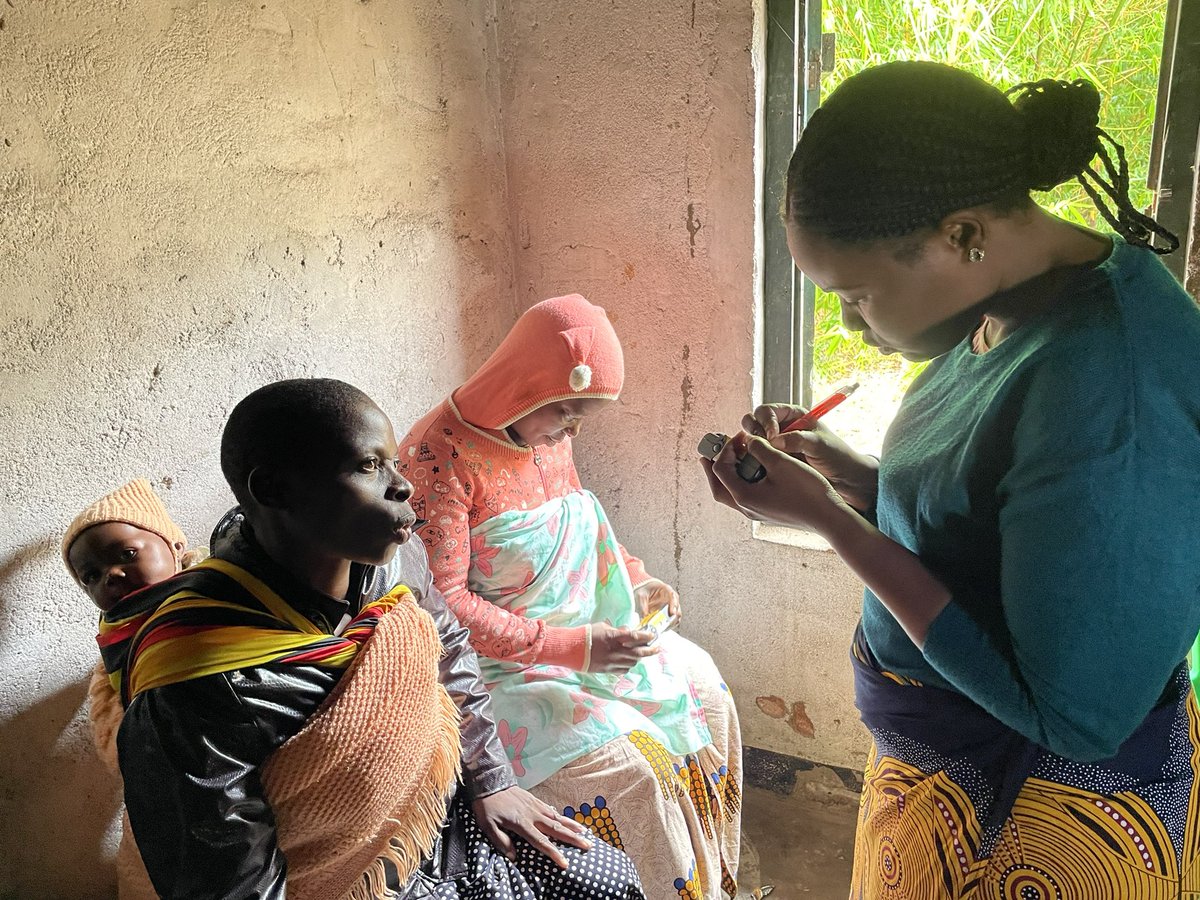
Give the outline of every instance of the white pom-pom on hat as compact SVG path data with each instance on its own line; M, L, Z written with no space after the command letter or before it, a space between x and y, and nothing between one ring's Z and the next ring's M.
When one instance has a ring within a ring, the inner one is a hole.
M592 370L587 364L579 364L572 369L569 378L569 384L572 389L577 392L585 390L591 385L592 377Z

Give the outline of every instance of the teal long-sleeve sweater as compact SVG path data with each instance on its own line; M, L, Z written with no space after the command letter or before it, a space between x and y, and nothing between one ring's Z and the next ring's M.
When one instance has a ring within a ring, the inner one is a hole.
M1111 756L1149 713L1200 629L1200 311L1154 255L1118 240L1105 263L1073 272L1053 309L1024 323L988 353L975 354L968 340L931 364L914 383L887 435L882 456L877 513L880 530L917 554L951 591L952 601L931 625L923 652L915 646L877 598L867 590L862 617L864 634L883 669L961 692L1016 731L1069 760L1092 761Z

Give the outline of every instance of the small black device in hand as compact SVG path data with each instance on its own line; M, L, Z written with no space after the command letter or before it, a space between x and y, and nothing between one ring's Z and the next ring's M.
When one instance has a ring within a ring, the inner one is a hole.
M700 440L697 450L700 455L710 460L714 460L730 439L726 434L712 432L707 434ZM740 458L736 468L738 475L747 482L757 482L766 476L766 470L751 454L747 453Z

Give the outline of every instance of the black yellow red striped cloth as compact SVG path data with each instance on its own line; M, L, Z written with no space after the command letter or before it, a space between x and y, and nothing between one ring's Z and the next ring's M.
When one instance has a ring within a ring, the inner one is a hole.
M143 691L214 674L268 664L317 665L340 670L349 666L381 617L398 603L414 598L403 584L363 608L339 635L324 632L251 573L225 560L211 558L160 584L130 595L102 617L97 641L111 681L126 706Z

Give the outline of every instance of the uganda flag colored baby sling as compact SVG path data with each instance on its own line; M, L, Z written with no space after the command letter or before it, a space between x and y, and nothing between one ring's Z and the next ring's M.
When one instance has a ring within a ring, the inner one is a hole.
M126 706L146 691L192 679L263 665L313 665L345 671L337 685L301 730L267 759L261 778L276 819L278 843L288 861L288 897L365 899L387 897L385 863L405 882L434 843L460 769L459 711L439 681L440 638L433 620L403 585L364 607L340 635L324 633L254 575L227 561L211 558L154 589L133 594L103 617L98 641L105 664Z

